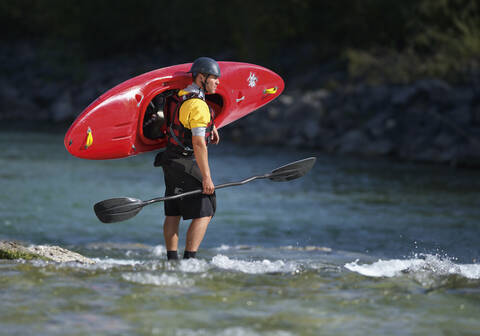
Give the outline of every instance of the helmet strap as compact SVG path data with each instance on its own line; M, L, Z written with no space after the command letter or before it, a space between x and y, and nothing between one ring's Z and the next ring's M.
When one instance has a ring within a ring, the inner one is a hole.
M205 95L207 92L206 87L206 83L208 79L208 77L211 75L207 74L204 81L203 80L202 85Z

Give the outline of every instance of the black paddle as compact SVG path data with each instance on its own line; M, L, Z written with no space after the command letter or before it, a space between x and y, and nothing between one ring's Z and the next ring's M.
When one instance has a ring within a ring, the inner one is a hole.
M204 191L200 189L170 196L156 198L145 201L133 198L115 198L106 200L99 202L94 205L94 210L99 220L105 223L110 223L122 221L132 218L141 211L144 206L159 202L171 200L202 193ZM289 181L303 176L312 168L316 160L315 156L290 163L274 170L266 174L257 176L253 176L242 181L222 184L215 187L215 189L219 189L234 186L242 185L257 179L263 179L267 178L276 182Z

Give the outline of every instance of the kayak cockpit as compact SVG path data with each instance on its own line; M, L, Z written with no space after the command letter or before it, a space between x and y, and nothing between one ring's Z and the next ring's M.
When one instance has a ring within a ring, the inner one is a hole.
M167 90L157 95L151 100L147 106L144 116L142 125L143 129L143 135L146 139L153 140L161 139L165 138L166 134L166 116L167 98L175 93L176 90Z
M153 141L162 141L166 138L167 126L170 122L170 117L175 110L178 103L178 97L176 94L179 90L166 90L155 96L149 103L146 108L143 119L142 124L143 137L147 140L146 142L150 143ZM219 94L206 95L206 102L214 111L215 118L219 116L222 112L224 104L223 97Z

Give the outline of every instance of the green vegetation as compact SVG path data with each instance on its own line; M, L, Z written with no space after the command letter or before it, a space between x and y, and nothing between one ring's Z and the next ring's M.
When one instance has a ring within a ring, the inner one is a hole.
M31 252L25 247L17 243L11 242L0 242L0 260L2 259L15 260L20 259L29 260L38 259L48 261L50 259L40 255L36 253Z
M480 56L480 4L476 0L351 0L323 1L312 0L264 1L233 0L228 2L210 0L181 2L175 1L141 0L133 2L125 0L98 0L94 1L72 0L23 0L0 2L0 26L5 40L28 39L34 41L49 54L54 50L62 50L61 62L78 69L86 60L133 52L154 53L174 56L177 61L188 61L201 54L228 59L239 59L263 64L281 71L303 71L312 65L339 59L345 65L352 79L366 80L373 83L386 82L407 83L420 77L433 76L453 81L465 81L472 72L479 72Z
M458 0L424 0L418 2L405 24L409 32L402 48L383 48L377 45L367 49L357 49L349 48L345 53L349 66L349 73L355 77L363 77L373 83L388 81L392 82L407 83L422 77L438 77L454 82L466 81L471 73L479 73L480 69L480 3L476 1Z
M11 260L22 259L27 260L38 259L38 256L35 255L31 253L25 253L18 251L10 251L0 250L0 259L7 259Z

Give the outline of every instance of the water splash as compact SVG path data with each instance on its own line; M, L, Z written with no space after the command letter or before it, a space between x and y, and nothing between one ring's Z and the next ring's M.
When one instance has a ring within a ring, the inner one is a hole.
M300 265L294 262L286 262L279 260L273 262L267 259L260 261L249 261L235 260L223 255L217 255L212 259L211 264L221 269L236 271L249 274L283 273L287 273L298 272L300 271L299 267Z
M187 329L177 329L175 335L178 336L258 336L262 335L267 336L288 336L295 335L290 332L284 331L283 330L267 331L258 332L250 328L246 327L231 327L221 330L215 331L208 329L199 329L195 330Z
M153 285L165 287L171 287L169 286L178 287L183 287L188 288L193 287L195 283L193 279L181 277L175 274L169 274L163 273L158 275L149 273L122 273L122 278L127 281L145 285Z
M80 267L82 266L77 265L78 268L95 269L98 269L107 270L119 267L127 266L133 267L144 264L144 262L142 261L131 259L124 259L102 258L104 259L97 258L93 258L93 259L96 263L93 265L89 265L85 267Z
M359 264L358 259L353 262L345 264L345 268L351 271L370 277L395 277L407 273L427 273L439 276L458 275L468 279L480 279L480 264L457 264L448 258L443 258L437 255L424 254L420 254L411 259L399 260L401 259L379 260L371 264Z
M161 257L165 256L167 251L166 252L166 247L162 245L156 245L152 250L152 255L155 257Z
M181 260L179 263L178 269L182 272L187 273L202 273L208 271L211 267L207 261L199 259L188 259L186 260Z
M232 247L228 245L224 244L220 245L222 246L216 248L217 251L227 251L231 249Z

